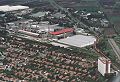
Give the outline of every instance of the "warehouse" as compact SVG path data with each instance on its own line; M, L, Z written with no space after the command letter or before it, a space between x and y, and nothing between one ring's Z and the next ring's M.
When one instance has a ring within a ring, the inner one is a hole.
M54 32L50 32L51 37L54 39L58 39L65 38L69 36L72 36L74 31L74 29L72 28L64 28L66 29L62 29Z
M40 17L40 18L45 16L46 15L50 13L51 12L39 12L35 13L29 16L37 18Z
M96 40L97 39L93 36L77 35L63 39L59 40L58 42L69 45L79 47L83 47L88 46L94 44L94 43Z
M28 9L30 7L26 6L17 5L19 6L12 6L6 5L4 6L0 6L0 11L6 12L10 11L14 11L19 10Z
M23 30L19 30L18 33L26 35L35 37L39 37L39 34L37 33L35 33Z

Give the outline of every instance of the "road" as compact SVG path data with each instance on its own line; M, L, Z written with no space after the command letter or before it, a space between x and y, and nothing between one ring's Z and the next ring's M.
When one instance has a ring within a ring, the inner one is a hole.
M108 38L108 41L112 48L119 60L120 63L120 49L114 40L110 38L109 40Z

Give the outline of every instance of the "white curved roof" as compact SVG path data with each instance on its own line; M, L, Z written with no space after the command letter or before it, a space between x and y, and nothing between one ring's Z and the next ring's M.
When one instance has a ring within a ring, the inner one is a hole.
M5 11L3 12L12 11L18 10L30 8L27 6L23 6L19 5L15 6L3 5L5 6L0 6L0 11Z

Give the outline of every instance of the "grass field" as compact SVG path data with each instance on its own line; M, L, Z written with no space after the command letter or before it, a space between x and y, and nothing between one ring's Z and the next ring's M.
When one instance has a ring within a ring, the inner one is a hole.
M113 23L118 34L119 33L120 35L120 15L118 16L112 15L114 16L109 16L109 20L110 18L111 23Z
M116 36L114 39L117 44L119 47L120 49L120 36Z

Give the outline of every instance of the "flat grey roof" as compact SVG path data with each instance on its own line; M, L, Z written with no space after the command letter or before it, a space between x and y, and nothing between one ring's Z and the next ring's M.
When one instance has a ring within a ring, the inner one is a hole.
M96 40L97 39L93 36L77 35L63 39L58 40L58 42L62 43L73 46L79 47L83 47L88 46L94 44L94 43Z
M40 12L36 13L29 16L37 17L41 17L46 16L44 15L48 12Z

